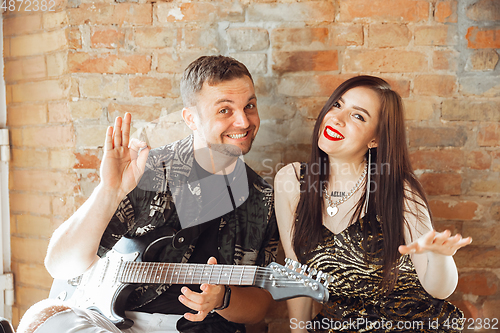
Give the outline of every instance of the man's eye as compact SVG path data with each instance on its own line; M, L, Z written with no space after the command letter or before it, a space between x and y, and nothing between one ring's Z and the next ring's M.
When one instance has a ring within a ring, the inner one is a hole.
M254 104L248 104L246 107L246 109L255 109L256 107L256 105Z
M220 110L219 111L220 114L225 114L229 113L229 110L225 108Z

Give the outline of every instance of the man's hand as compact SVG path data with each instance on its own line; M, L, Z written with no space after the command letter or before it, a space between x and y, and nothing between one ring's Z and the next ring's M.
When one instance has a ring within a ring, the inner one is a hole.
M121 199L136 187L144 171L149 149L146 143L135 139L130 140L130 131L131 117L130 113L126 113L123 119L120 117L116 117L114 128L111 125L107 130L104 150L104 154L100 170L102 186L109 190L115 191L119 197Z
M186 306L198 312L197 314L189 313L185 313L184 316L187 320L194 321L203 321L209 312L218 307L222 306L225 291L225 287L222 285L202 284L199 288L203 291L200 293L194 292L186 287L181 288L182 295L179 296L179 301ZM207 264L217 264L217 260L213 257L208 260Z
M451 238L451 233L448 229L441 233L432 230L427 233L414 242L408 245L403 245L399 246L399 252L402 254L414 253L418 254L428 252L428 251L446 256L453 256L456 252L460 248L470 244L472 241L472 237L462 238L461 234L457 234Z

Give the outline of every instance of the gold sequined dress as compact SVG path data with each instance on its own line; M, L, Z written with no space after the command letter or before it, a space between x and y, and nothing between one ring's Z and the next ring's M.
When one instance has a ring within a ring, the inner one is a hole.
M371 254L371 260L367 263L362 243L362 223L371 223L360 219L338 234L333 233L323 225L323 241L307 257L308 266L332 275L334 280L329 287L330 298L321 311L306 328L311 332L460 332L464 321L462 312L450 302L434 298L423 289L409 255L401 256L398 265L399 273L395 288L385 296L380 291L379 284L382 278L383 252L381 231L378 236L377 251ZM377 225L381 224L376 220Z

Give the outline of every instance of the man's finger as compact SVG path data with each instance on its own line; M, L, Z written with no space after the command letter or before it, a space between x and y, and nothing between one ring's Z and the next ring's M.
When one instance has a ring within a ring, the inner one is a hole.
M190 321L200 321L204 320L208 313L208 311L198 311L198 313L197 314L189 313L185 313L184 315L185 319L189 320Z
M145 168L149 153L150 149L151 148L147 146L144 148L140 149L139 154L137 160L137 166L139 169L142 175L143 172L144 173Z
M105 143L104 147L104 151L112 150L113 148L113 128L112 126L108 126L106 133Z
M180 295L178 298L179 302L180 302L187 307L193 310L197 311L201 311L201 305L189 299L185 296L184 295Z
M184 296L189 304L202 304L204 301L204 297L199 293L195 292L191 290L187 287L182 287L181 290L182 295L180 296ZM199 311L201 309L197 308L194 308L190 306L185 303L182 303L189 307L195 310Z
M144 163L144 165L148 155L149 150L147 150L147 153L142 155L142 158L139 160L138 158L144 149L148 148L145 142L139 140L135 138L132 138L129 143L128 147L130 152L130 156L132 160L137 160L139 168L143 167L142 163Z
M122 144L122 129L121 131L122 123L122 119L121 117L117 117L115 120L115 122L113 136L114 147L120 147Z
M122 144L124 147L128 147L129 143L130 134L131 116L131 114L127 112L124 117L123 121L122 132Z
M138 152L139 150L147 147L147 143L136 138L131 138L128 147L133 150Z
M225 292L225 287L222 285L217 285L205 283L200 285L200 289L204 292L207 293L216 293L218 294L223 292L224 290Z

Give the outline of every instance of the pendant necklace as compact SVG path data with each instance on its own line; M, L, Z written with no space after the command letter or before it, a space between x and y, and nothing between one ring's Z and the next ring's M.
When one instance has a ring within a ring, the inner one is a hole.
M344 195L337 201L333 202L332 198L333 196L329 194L327 188L326 184L323 184L323 188L324 196L328 203L327 210L328 215L331 217L335 216L339 212L338 206L348 200L359 188L363 182L367 174L368 164L366 164L363 173L354 186L348 193Z

